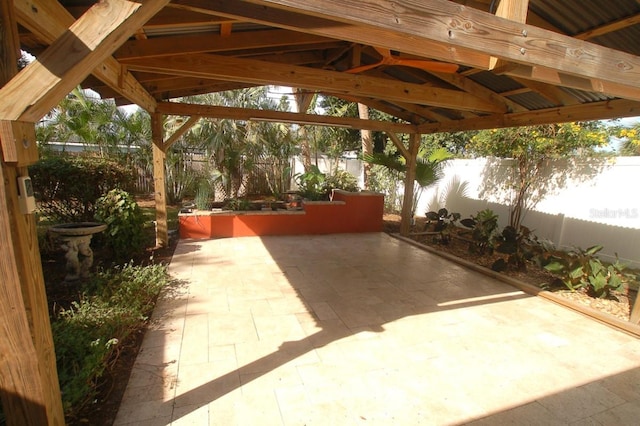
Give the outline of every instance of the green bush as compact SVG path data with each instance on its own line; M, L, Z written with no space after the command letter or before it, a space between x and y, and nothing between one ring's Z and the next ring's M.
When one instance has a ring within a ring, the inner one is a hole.
M324 183L326 178L325 174L321 172L317 166L312 165L310 170L300 174L296 174L294 177L300 192L305 199L312 201L327 199L327 197L324 188Z
M330 194L332 189L338 189L352 192L356 192L359 190L357 178L350 173L346 171L342 170L338 170L332 175L326 176L323 186L327 194Z
M85 285L81 299L70 307L59 312L51 323L56 351L57 367L66 416L72 418L96 397L101 377L115 361L124 342L131 335L143 327L161 289L170 283L165 267L160 265L142 266L124 265L126 266L96 274Z
M32 180L39 213L52 222L72 222L91 221L94 215L95 203L98 198L110 190L116 188L126 189L130 188L136 178L132 169L110 160L94 157L77 157L51 156L41 160L28 168Z
M471 229L471 236L474 242L469 247L470 252L481 254L487 253L493 253L495 239L498 227L498 216L490 209L483 209L485 210L478 211L476 215L466 219L461 220L460 223L464 226Z
M553 251L549 257L544 268L556 276L560 282L573 291L584 287L591 297L606 298L611 297L611 291L619 290L623 288L624 283L633 281L635 277L631 274L624 273L626 266L618 261L609 265L603 264L595 255L604 247L597 245L584 250L577 248L567 252L559 251Z
M112 250L116 259L127 259L132 256L140 253L144 247L144 216L142 211L130 194L122 190L114 189L96 201L95 214L95 220L107 224L107 229L104 234L105 245Z

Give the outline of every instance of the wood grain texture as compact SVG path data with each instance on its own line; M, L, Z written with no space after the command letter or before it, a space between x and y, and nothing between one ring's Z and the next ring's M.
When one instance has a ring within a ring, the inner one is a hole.
M261 61L249 59L240 59L216 55L199 54L186 56L176 56L168 58L152 58L130 62L128 66L133 70L158 73L177 74L189 77L236 81L247 83L292 86L314 90L320 90L395 100L402 102L431 105L440 107L485 112L504 112L506 108L458 90L444 89L380 78L357 75Z
M168 247L168 233L167 210L166 199L165 160L166 154L164 148L164 142L163 115L159 113L153 113L151 117L152 143L153 168L154 184L154 193L156 212L156 246L161 247Z
M68 93L130 36L169 1L167 0L149 0L142 4L124 0L104 0L94 5L51 44L48 49L0 90L0 97L4 99L0 109L0 119L29 121L35 122L46 114ZM33 84L36 80L40 84Z
M599 102L588 104L546 109L523 113L498 114L466 120L455 120L448 122L423 124L417 127L420 133L434 133L511 127L569 122L619 118L624 117L632 117L640 115L640 103L624 99Z
M400 133L409 133L416 131L416 126L409 124L386 122L371 120L363 120L356 118L335 117L311 114L304 114L278 111L237 108L192 104L163 102L159 102L157 111L169 115L195 115L205 117L241 120L270 121L276 121L327 126L340 126L358 129L363 129L383 131L392 131Z
M636 56L529 25L515 22L444 0L432 0L428 2L413 0L250 0L255 4L301 11L347 24L367 26L374 25L382 29L387 29L413 39L441 43L453 48L462 48L484 53L501 59L534 66L542 66L569 74L640 88L640 58ZM399 48L386 44L387 48Z
M23 215L20 210L16 183L17 177L29 175L26 167L17 167L32 163L37 158L34 123L2 122L4 145L14 145L17 160L13 163L1 162L0 167L0 220L0 275L3 280L0 290L0 390L4 411L9 425L61 425L65 422L56 366L56 362L34 215ZM6 32L18 31L12 5L3 1L0 7L0 49L3 53L0 84L4 84L17 74L16 60L18 48L17 39L5 36ZM35 146L24 146L22 139L28 139Z

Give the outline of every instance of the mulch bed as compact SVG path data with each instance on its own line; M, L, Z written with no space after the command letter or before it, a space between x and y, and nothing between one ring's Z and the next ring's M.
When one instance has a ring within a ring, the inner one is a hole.
M630 289L620 292L613 292L612 297L608 299L596 298L591 297L583 290L572 292L564 287L548 286L554 282L554 276L544 270L539 269L534 265L529 265L525 271L508 270L502 273L506 275L525 283L545 289L574 302L611 315L624 321L629 321L629 316L637 295L637 291ZM495 253L491 255L487 254L479 255L469 251L469 243L460 238L452 238L447 245L438 243L431 235L416 235L409 237L417 242L428 246L436 250L441 251L490 269L493 262L503 255ZM384 217L384 232L395 233L399 232L400 216L387 214ZM422 230L424 226L424 219L419 219L414 229Z

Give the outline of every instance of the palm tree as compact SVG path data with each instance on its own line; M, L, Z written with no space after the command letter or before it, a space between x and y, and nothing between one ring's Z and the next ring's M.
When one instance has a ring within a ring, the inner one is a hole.
M444 162L453 156L451 153L444 148L438 148L429 152L425 147L421 147L417 157L413 196L411 213L413 218L419 200L425 188L439 181L442 177L442 169ZM382 166L397 173L406 173L407 169L406 160L402 157L389 154L378 153L372 154L363 154L363 160L368 163Z

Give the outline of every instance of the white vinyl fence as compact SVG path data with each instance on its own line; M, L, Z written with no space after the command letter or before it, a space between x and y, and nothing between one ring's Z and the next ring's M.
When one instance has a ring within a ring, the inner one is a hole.
M605 246L600 256L607 260L614 260L617 253L621 261L633 267L640 267L640 192L638 188L640 181L640 157L618 157L573 163L556 163L547 170L544 192L539 194L540 200L535 209L524 214L523 224L533 230L538 237L550 240L559 248L568 249L575 247L585 248L598 244ZM446 165L444 179L437 185L425 191L416 210L416 215L423 215L426 211L444 207L468 217L485 208L489 208L499 215L501 228L508 224L509 210L504 201L506 195L499 190L500 183L504 181L504 169L509 162L484 159L452 160Z

